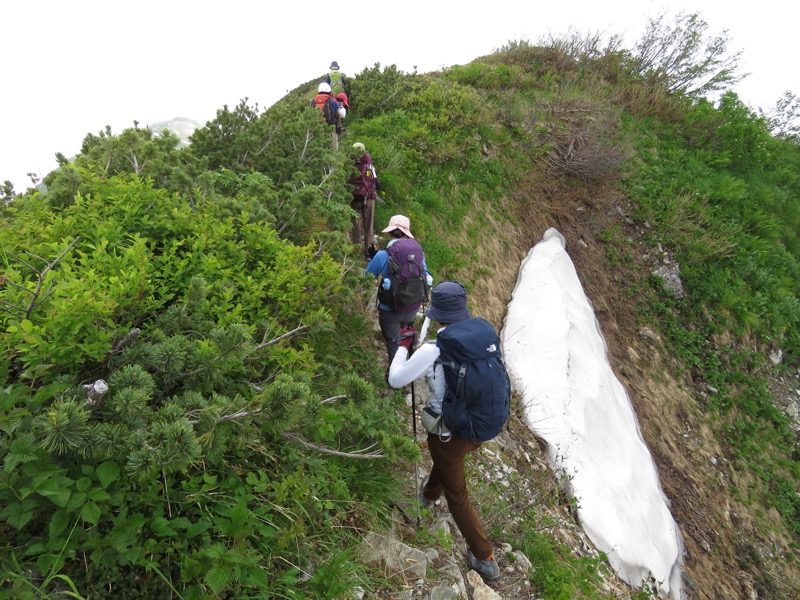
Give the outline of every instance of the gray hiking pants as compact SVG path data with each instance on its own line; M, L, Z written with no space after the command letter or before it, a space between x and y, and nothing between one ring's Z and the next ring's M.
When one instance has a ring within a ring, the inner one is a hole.
M379 324L386 346L388 357L388 364L390 366L398 348L397 339L399 338L401 329L404 325L413 325L416 315L416 311L401 312L379 309Z

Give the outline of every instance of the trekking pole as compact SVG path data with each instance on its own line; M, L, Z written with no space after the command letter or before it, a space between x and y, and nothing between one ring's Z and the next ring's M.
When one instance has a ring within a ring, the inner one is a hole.
M412 412L412 426L414 441L416 445L418 443L417 436L415 401L415 390L414 381L411 384ZM420 475L419 470L419 461L415 461L414 486L415 494L418 499L419 496Z
M430 318L427 316L425 316L418 340L419 343L424 343L430 323Z
M412 428L414 443L418 444L417 434L416 415L415 381L411 381L411 388L412 412ZM415 495L418 499L419 495L420 474L419 473L419 462L415 460L414 487ZM413 340L409 352L409 359L415 350ZM417 524L419 524L419 517L417 517Z
M416 427L415 395L414 382L412 382L412 414L413 422L414 440L416 444L418 442L417 438ZM420 332L418 343L423 343L426 337L428 329L430 325L430 317L425 316ZM419 467L418 463L415 463L415 489L418 498L420 494L419 484L420 486Z

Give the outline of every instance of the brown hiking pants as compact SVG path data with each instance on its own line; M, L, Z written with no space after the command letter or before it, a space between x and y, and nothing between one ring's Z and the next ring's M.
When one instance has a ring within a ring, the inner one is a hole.
M466 455L480 448L480 443L468 441L453 435L446 443L438 435L428 433L428 446L433 461L433 465L427 484L423 490L425 498L429 500L436 500L444 493L451 514L474 556L479 559L485 560L493 555L493 546L484 533L482 525L468 495L464 469Z

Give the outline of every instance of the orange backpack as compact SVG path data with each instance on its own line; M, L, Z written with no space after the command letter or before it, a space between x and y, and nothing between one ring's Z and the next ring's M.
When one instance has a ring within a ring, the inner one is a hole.
M337 120L337 116L338 104L334 98L330 94L324 93L319 93L313 97L312 104L321 111L326 123L330 125L336 124Z

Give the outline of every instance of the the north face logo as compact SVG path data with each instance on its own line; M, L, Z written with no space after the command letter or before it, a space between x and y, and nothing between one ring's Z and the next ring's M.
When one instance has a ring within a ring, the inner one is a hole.
M497 347L495 344L491 344L486 350L488 350L486 351L492 353L496 351L497 351Z

